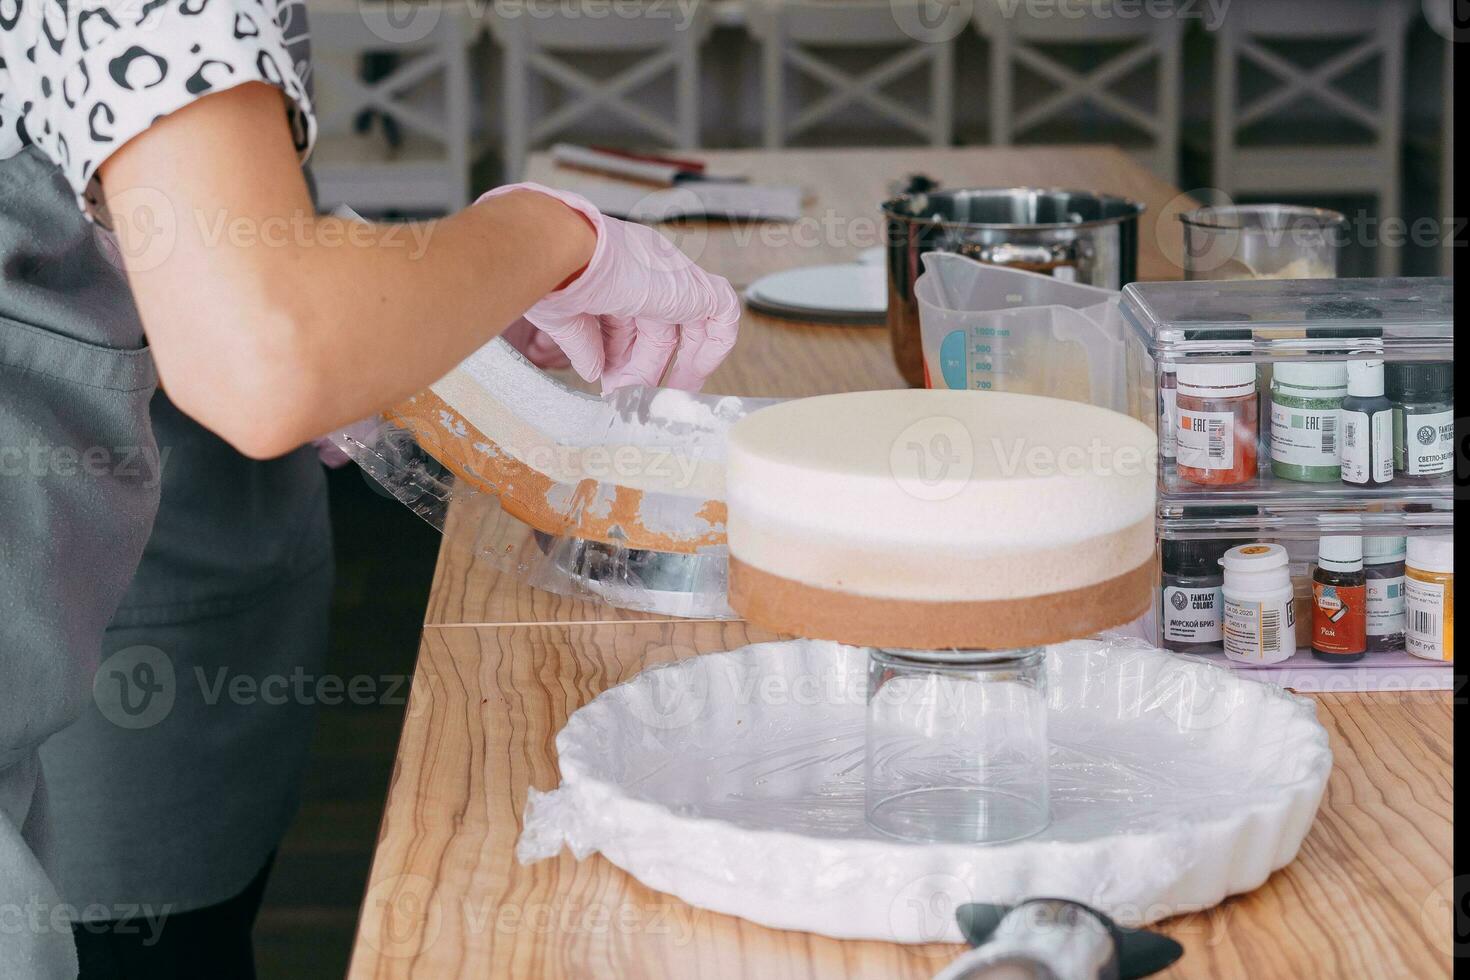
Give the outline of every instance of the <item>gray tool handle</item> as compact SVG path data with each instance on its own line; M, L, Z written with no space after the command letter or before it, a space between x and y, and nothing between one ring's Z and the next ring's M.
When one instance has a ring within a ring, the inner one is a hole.
M986 942L964 954L935 976L935 980L1117 980L1119 975L1117 951L1113 934L1107 922L1077 903L1038 899L1011 910L1002 920Z

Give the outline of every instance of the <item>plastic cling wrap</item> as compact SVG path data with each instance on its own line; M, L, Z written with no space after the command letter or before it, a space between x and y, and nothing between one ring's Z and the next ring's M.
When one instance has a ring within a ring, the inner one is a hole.
M644 883L693 904L768 925L835 936L913 942L960 939L950 910L963 901L1009 904L1038 894L1083 901L1130 925L1201 909L1258 885L1294 857L1318 807L1332 763L1328 740L1310 701L1204 662L1115 636L1049 647L1047 669L1052 824L1035 837L1000 845L913 844L883 837L865 822L863 775L867 650L808 640L760 644L646 670L574 712L557 739L562 785L549 793L531 790L517 856L525 863L553 856L565 845L579 858L597 851ZM956 690L956 711L967 703Z
M441 531L450 519L473 523L477 557L544 590L602 600L624 608L695 617L727 616L724 473L725 434L733 422L773 400L704 395L659 388L626 388L600 398L568 387L536 368L504 341L496 339L436 383L380 417L334 433L331 439L388 492Z

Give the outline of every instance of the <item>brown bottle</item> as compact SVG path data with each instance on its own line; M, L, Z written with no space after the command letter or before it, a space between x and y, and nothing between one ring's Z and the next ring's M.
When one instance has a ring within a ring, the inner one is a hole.
M1323 536L1319 543L1319 564L1313 576L1313 627L1312 654L1314 658L1331 663L1348 663L1362 659L1367 649L1367 583L1362 560L1362 538L1355 536Z

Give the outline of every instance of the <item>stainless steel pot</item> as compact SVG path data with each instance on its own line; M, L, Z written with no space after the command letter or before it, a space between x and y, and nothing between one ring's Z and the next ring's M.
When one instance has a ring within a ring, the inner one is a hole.
M883 204L887 233L888 325L897 367L910 386L925 387L921 334L913 285L923 270L919 257L931 250L955 252L984 262L1048 274L1066 280L1116 290L1136 278L1138 247L1138 219L1145 206L1128 198L1076 190L1029 188L989 188L940 191L926 178L912 178L906 190Z

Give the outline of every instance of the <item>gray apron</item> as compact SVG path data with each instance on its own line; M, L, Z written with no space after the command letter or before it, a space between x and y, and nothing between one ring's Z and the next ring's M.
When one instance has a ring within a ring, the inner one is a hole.
M331 680L323 677L332 581L331 543L323 468L310 446L271 462L249 460L181 413L160 390L152 402L152 426L164 462L161 506L141 564L104 637L101 666L79 720L50 739L41 752L52 807L59 890L83 920L129 920L148 934L171 914L216 903L238 894L260 870L293 816L317 703L337 697Z
M141 558L159 500L159 488L139 460L158 457L147 413L157 378L126 283L104 255L56 168L33 148L0 162L0 920L0 977L71 977L77 970L67 911L52 882L55 854L38 748L44 740L77 719L90 698L103 635Z
M158 392L130 293L49 162L32 150L0 164L0 444L0 465L19 459L26 469L0 483L0 867L0 908L35 909L18 931L0 920L0 977L73 976L70 921L125 918L144 931L167 927L167 915L219 902L241 891L277 844L293 811L316 703L334 689L321 678L332 575L324 476L311 448L266 463L248 460L183 415Z

